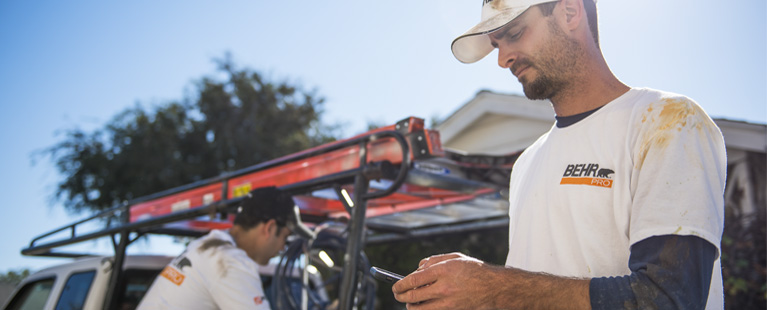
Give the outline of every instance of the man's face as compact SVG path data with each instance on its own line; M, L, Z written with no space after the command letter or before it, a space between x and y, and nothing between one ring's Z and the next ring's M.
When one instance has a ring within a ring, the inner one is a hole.
M270 231L268 236L266 236L266 241L261 248L259 252L260 256L257 262L262 265L266 265L271 258L277 256L285 247L286 242L287 238L290 234L290 230L286 227L280 227L275 225L273 230Z
M246 231L244 239L237 246L246 251L249 257L257 263L261 265L267 265L270 259L276 256L284 249L287 237L292 233L287 227L281 227L273 220L260 223L257 226Z
M555 21L554 15L544 16L539 8L531 7L527 11L505 26L489 35L492 43L498 50L498 58L499 66L509 69L522 85L525 95L530 99L549 99L557 95L557 93L568 85L573 74L577 69L577 58L572 56L582 48L573 38L568 37Z

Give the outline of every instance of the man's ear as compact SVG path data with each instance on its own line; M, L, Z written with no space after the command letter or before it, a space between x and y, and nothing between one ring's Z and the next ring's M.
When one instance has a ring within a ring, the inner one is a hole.
M271 235L276 235L278 232L278 225L275 219L270 219L263 224L265 224L266 232Z
M564 14L564 20L566 28L571 31L577 28L582 23L586 23L586 14L585 9L583 5L583 0L561 0L560 4L562 12L560 13Z

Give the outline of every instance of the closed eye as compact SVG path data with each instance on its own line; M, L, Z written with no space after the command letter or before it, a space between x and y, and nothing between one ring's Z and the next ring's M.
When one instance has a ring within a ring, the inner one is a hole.
M513 42L518 40L521 36L524 30L524 28L512 33L507 33L505 37L505 40L509 42Z
M491 44L493 48L498 48L498 44L497 41L502 40L511 43L517 41L521 36L526 28L522 28L516 31L512 31L511 27L507 27L495 34L491 34Z

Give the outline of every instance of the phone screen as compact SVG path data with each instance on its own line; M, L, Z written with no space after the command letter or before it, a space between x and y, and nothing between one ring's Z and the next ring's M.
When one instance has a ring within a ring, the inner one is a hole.
M375 267L371 267L370 271L371 273L376 279L387 282L392 283L392 284L402 279L404 277L401 275L397 274L390 271Z

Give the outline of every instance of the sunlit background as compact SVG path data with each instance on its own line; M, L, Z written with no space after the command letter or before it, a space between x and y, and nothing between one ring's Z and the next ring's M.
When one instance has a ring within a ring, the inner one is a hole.
M390 124L408 116L436 119L448 116L482 89L503 93L521 93L521 88L508 71L497 68L495 53L474 65L459 64L448 50L451 40L478 21L481 0L374 1L245 1L193 1L168 0L162 1L0 1L0 146L0 211L0 271L22 268L35 269L64 262L60 259L22 257L19 252L33 237L86 215L68 215L52 197L59 177L49 158L33 155L63 139L62 131L73 128L92 130L102 126L119 112L135 105L149 107L171 101L179 101L192 94L195 80L215 72L214 58L222 58L229 51L236 65L255 69L275 81L290 81L325 97L324 123L342 123L344 137L365 131L368 123ZM655 88L685 94L698 101L712 117L767 124L767 6L763 0L714 1L708 0L599 0L602 50L615 74L630 86ZM140 242L130 247L132 252L156 251L160 247ZM107 250L111 245L105 240L86 245ZM162 246L162 250L173 255L181 251L179 246Z

